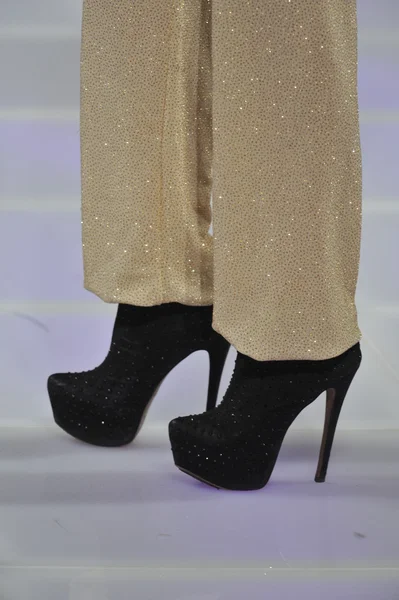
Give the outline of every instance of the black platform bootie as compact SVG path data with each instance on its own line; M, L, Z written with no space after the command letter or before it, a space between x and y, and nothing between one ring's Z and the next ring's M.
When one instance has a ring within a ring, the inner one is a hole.
M325 481L331 449L340 411L348 390L361 362L361 347L357 344L337 358L319 361L291 361L261 362L238 353L234 372L226 394L220 405L213 411L199 415L177 418L170 423L169 430L175 464L184 472L215 487L233 490L252 490L264 487L270 479L282 442L287 431L300 412L326 391L327 401L324 431L315 481L321 482Z
M56 423L69 434L83 441L100 446L119 446L130 443L136 436L142 424L150 403L162 381L175 366L193 352L204 349L209 352L210 364L207 409L214 408L224 364L230 346L228 342L212 329L212 306L186 306L175 302L149 307L139 307L119 304L109 353L101 365L89 372L53 374L48 381L48 390Z

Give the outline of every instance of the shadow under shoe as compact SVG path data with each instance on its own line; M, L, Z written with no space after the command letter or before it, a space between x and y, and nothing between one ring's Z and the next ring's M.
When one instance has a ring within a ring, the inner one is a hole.
M212 408L215 404L223 367L229 348L229 343L212 329L212 306L195 307L172 303L151 307L138 307L126 305L119 305L109 353L101 365L90 371L79 373L61 373L50 376L48 380L48 391L55 421L64 431L81 440L98 446L120 446L131 442L137 434L151 402L164 378L176 365L193 352L203 349L209 351L211 364L207 407Z
M287 431L300 412L320 396L323 392L327 390L327 403L325 427L316 480L321 482L325 480L331 448L339 415L345 396L361 362L361 347L357 344L339 357L322 361L286 361L260 362L238 352L234 373L224 399L215 410L200 415L177 418L170 423L169 432L175 463L182 471L204 482L216 487L233 490L255 490L265 486L271 475L282 443Z

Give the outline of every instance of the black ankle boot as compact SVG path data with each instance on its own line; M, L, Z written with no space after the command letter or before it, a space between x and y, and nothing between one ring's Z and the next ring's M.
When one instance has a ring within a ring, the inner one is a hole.
M169 430L175 464L184 472L215 487L234 490L252 490L264 487L270 478L284 437L291 424L303 409L317 399L322 392L327 391L327 403L324 433L315 481L321 482L325 480L331 448L339 415L345 396L361 362L361 347L357 344L339 357L322 361L291 361L259 362L239 353L229 387L222 402L215 410L201 415L178 418L170 423Z
M207 409L215 407L221 375L230 344L212 329L212 306L186 306L175 302L151 307L138 307L127 305L119 305L109 353L103 363L93 370L81 373L54 374L48 379L48 390L56 423L69 434L83 441L100 446L120 446L131 442L137 434L143 421L148 407L163 379L177 364L193 352L203 349L208 351L210 359L210 368Z

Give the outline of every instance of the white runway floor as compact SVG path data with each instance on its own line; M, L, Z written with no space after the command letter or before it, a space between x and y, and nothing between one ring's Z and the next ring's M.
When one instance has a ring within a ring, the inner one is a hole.
M228 492L212 489L182 474L173 465L164 423L144 428L136 443L121 449L102 449L79 443L54 427L0 428L0 510L1 600L239 600L290 599L298 597L308 600L399 600L399 485L397 463L399 455L399 432L338 431L327 483L319 485L313 482L319 443L319 431L294 431L286 438L271 484L259 492Z

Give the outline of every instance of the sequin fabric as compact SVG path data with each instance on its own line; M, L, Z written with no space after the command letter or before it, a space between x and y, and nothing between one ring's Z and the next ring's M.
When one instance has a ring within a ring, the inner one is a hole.
M113 0L86 0L84 5L82 55L82 147L83 237L86 287L106 301L148 306L170 301L190 305L213 304L213 327L243 353L257 360L322 360L340 355L360 339L354 300L358 271L361 224L361 172L357 88L357 29L355 0L190 0L136 0L130 3ZM207 232L213 218L213 238Z
M212 238L208 232L211 220L211 153L212 147L210 45L210 4L203 2L137 0L128 2L109 0L85 0L83 19L81 85L81 116L84 258L86 287L106 301L146 306L177 301L189 305L211 305L213 285Z
M199 415L180 417L172 421L169 426L170 437L176 465L193 476L217 487L240 490L258 489L265 486L271 475L284 437L289 427L302 410L312 403L325 390L335 387L337 394L343 394L342 401L361 362L361 347L357 344L339 357L322 361L278 361L260 362L238 353L230 384L222 401L213 411Z
M209 351L211 362L211 378L208 397L208 408L214 408L224 363L229 347L228 342L211 328L212 307L193 307L171 303L153 307L137 307L126 305L119 305L109 352L102 364L90 371L78 373L60 373L52 375L48 381L48 390L56 423L69 434L83 441L100 446L120 446L131 442L137 434L150 403L159 385L173 367L194 351L202 349Z

